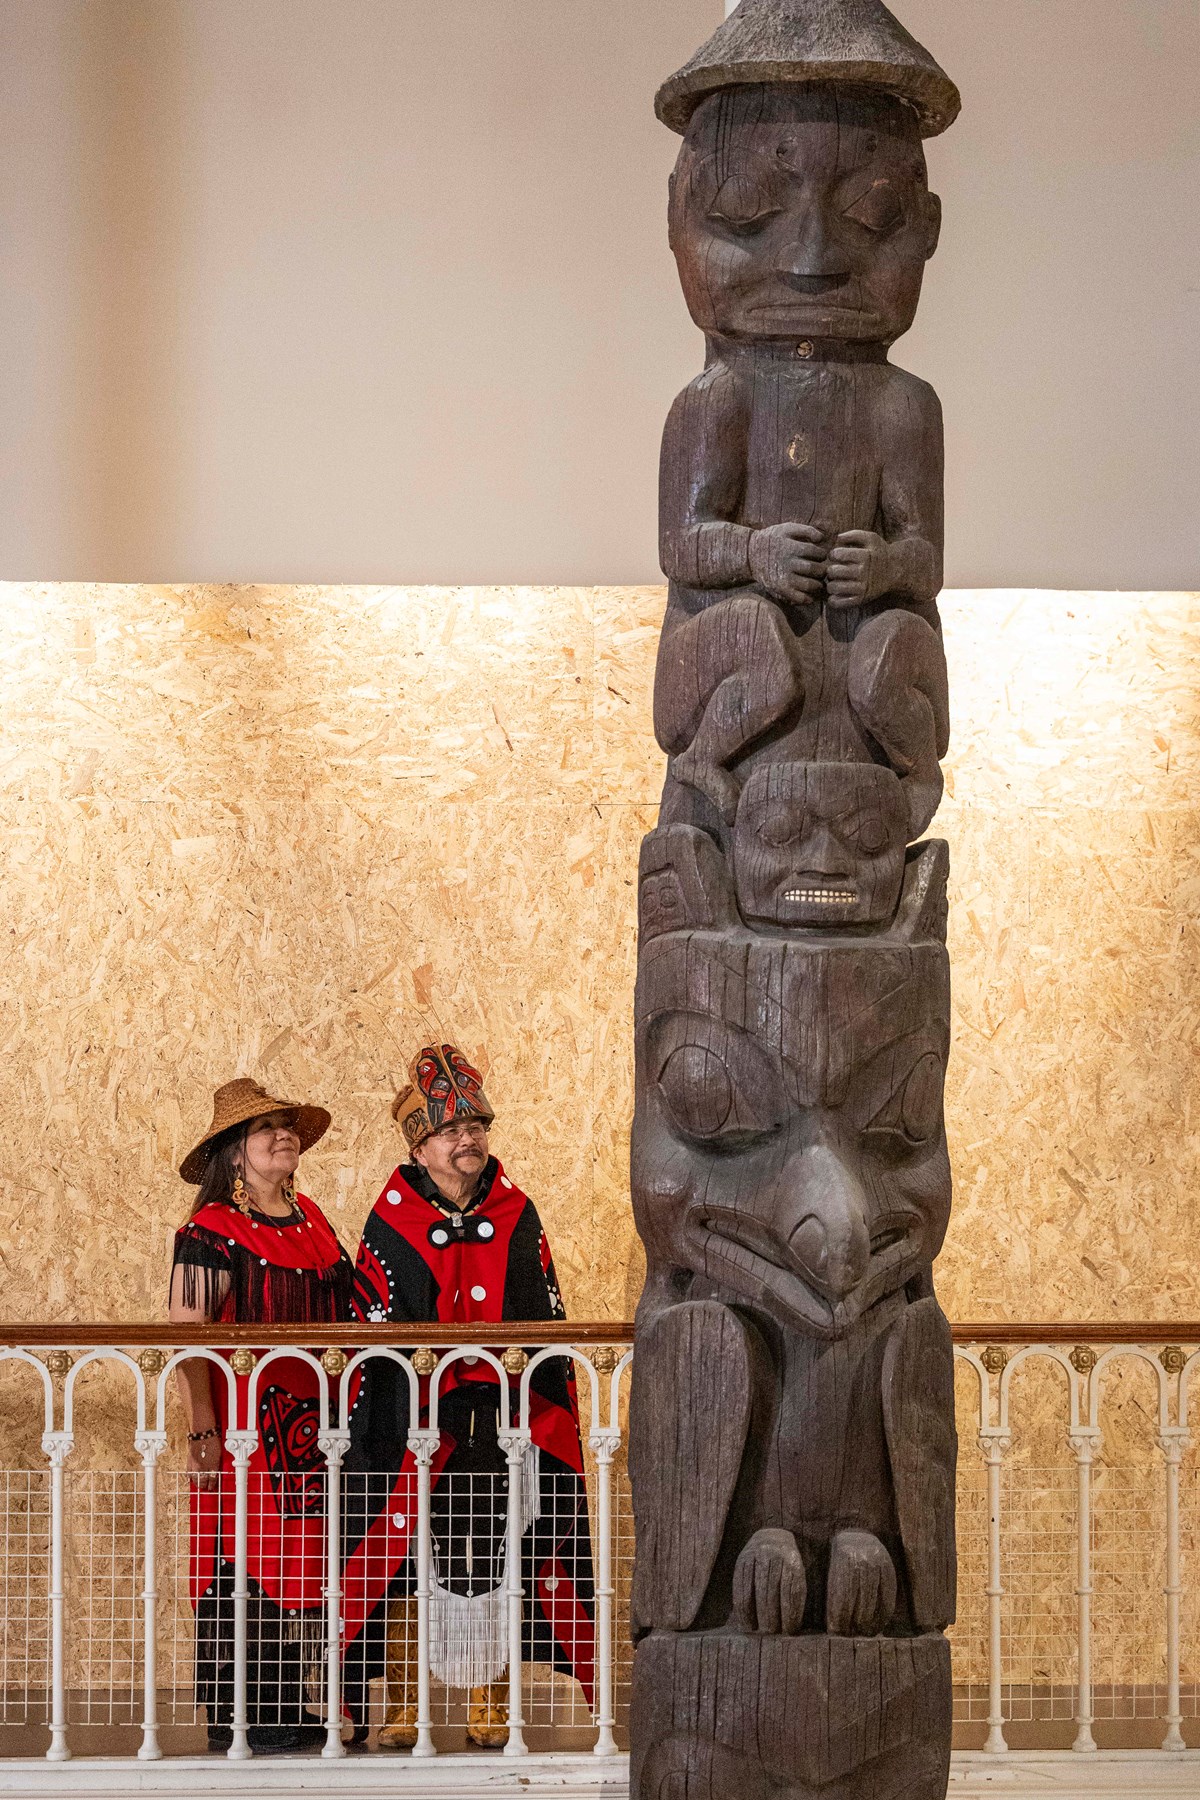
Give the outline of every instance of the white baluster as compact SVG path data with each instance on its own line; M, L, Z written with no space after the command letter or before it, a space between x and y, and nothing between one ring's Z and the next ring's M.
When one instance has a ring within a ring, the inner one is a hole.
M1093 1595L1091 1544L1091 1482L1094 1454L1103 1434L1097 1426L1077 1426L1070 1432L1069 1441L1077 1459L1078 1481L1077 1526L1078 1575L1077 1580L1078 1614L1078 1642L1077 1733L1071 1749L1080 1753L1095 1752L1097 1747L1093 1734L1092 1641L1091 1600Z
M1166 1486L1166 1580L1164 1590L1167 1610L1167 1732L1161 1747L1164 1751L1181 1751L1187 1749L1181 1731L1180 1672L1180 1596L1181 1592L1179 1487L1181 1459L1190 1442L1190 1433L1186 1427L1164 1427L1157 1438L1165 1460Z
M144 1701L143 1738L137 1754L140 1760L159 1760L163 1756L158 1740L157 1699L156 1618L157 1597L157 1460L166 1447L167 1435L164 1431L143 1430L135 1433L135 1447L143 1462L144 1515L143 1530L143 1681Z
M430 1512L431 1490L431 1464L440 1440L440 1431L414 1427L408 1431L407 1446L415 1460L417 1473L417 1571L418 1663L417 1741L411 1753L414 1758L428 1758L437 1754L432 1738L430 1675L431 1530Z
M615 1721L613 1671L615 1590L613 1577L612 1462L621 1441L620 1430L611 1429L591 1432L588 1442L597 1462L598 1558L596 1595L597 1659L597 1718L598 1737L593 1753L598 1756L616 1755L619 1751L613 1734Z
M318 1434L318 1445L327 1462L327 1528L325 1601L327 1641L326 1740L322 1750L322 1758L342 1758L346 1752L341 1737L341 1641L342 1629L341 1606L343 1594L341 1580L341 1465L350 1445L349 1430L330 1430Z
M48 1431L43 1434L42 1448L49 1461L51 1473L50 1600L51 1620L51 1743L46 1755L47 1760L58 1762L70 1759L72 1753L67 1742L64 1654L64 1463L73 1446L74 1434L68 1431Z
M257 1433L233 1430L226 1434L226 1448L233 1460L235 1483L235 1571L233 1597L234 1625L234 1695L231 1745L227 1753L229 1759L246 1760L252 1755L247 1738L247 1612L249 1596L248 1579L248 1484L249 1462L257 1443Z
M987 1588L988 1611L989 1727L984 1749L990 1754L1006 1754L1009 1748L1004 1735L1005 1722L1002 1700L1002 1610L1003 1590L1001 1578L1001 1465L1003 1456L1011 1446L1011 1437L1004 1427L983 1426L979 1432L979 1445L987 1466L988 1517L989 1523Z
M508 1515L506 1543L509 1669L509 1734L503 1753L507 1757L522 1757L528 1754L523 1733L522 1650L522 1625L523 1603L522 1565L523 1513L522 1503L524 1462L531 1445L531 1432L527 1429L509 1429L498 1432L497 1443L506 1455L508 1466Z

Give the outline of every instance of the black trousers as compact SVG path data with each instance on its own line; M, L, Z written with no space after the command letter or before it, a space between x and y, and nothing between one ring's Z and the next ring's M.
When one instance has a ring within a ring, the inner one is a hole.
M306 1675L320 1648L307 1641L303 1623L298 1617L285 1615L276 1604L252 1589L247 1604L246 1718L249 1725L294 1726L313 1719L304 1709ZM206 1710L208 1725L232 1725L234 1702L234 1640L233 1569L222 1561L212 1594L201 1596L196 1603L196 1699Z

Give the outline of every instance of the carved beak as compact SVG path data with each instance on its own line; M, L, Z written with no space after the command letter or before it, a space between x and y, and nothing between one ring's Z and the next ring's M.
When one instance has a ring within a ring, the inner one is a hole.
M844 1301L864 1279L870 1262L870 1239L865 1191L833 1149L820 1144L807 1147L791 1158L782 1175L777 1230L786 1243L790 1261L814 1291L835 1306Z

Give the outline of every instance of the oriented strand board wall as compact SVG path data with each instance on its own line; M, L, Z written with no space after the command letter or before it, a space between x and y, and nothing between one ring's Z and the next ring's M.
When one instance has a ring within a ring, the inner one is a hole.
M650 731L649 696L661 590L8 587L0 591L0 935L0 1313L65 1320L155 1316L164 1298L171 1230L188 1201L173 1166L205 1125L212 1085L241 1071L332 1108L336 1126L303 1166L304 1184L331 1212L349 1248L400 1148L387 1108L409 1054L430 1033L450 1033L486 1061L499 1152L542 1207L574 1315L627 1317L641 1278L626 1189L636 843L652 822L662 766ZM1200 1316L1195 1230L1200 809L1200 598L993 592L948 594L944 604L956 721L941 828L953 842L956 1051L948 1097L959 1198L940 1281L952 1317Z

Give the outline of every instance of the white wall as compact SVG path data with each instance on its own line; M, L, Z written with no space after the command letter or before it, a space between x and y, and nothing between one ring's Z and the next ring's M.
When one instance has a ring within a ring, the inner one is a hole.
M674 391L699 367L700 344L683 310L665 240L665 182L678 142L653 120L652 91L718 21L718 0L0 0L0 262L5 326L0 359L0 577L33 579L623 582L655 579L656 456L661 420ZM1153 588L1198 584L1197 127L1200 27L1198 0L899 0L897 10L962 86L964 117L929 152L947 223L916 329L896 353L941 390L949 427L948 580L954 584Z

